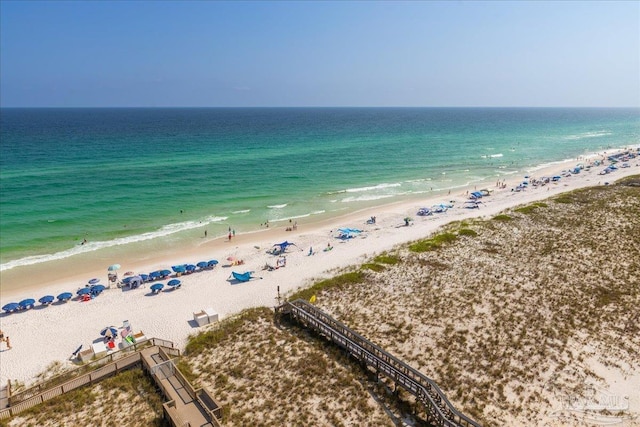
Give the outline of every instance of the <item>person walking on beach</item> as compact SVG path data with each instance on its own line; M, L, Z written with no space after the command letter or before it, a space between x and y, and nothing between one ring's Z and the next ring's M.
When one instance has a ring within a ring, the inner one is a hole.
M228 235L228 239L230 242L232 238L232 234L230 231Z
M205 230L204 233L204 237L206 238L208 234L207 230Z

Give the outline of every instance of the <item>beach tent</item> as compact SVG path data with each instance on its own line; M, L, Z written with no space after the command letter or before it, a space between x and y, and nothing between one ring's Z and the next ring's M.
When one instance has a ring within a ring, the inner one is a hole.
M479 191L475 191L471 193L471 198L474 199L478 199L483 197L483 193Z
M243 273L232 272L232 276L236 281L241 282L246 282L254 278L256 278L252 276L253 272L254 271L251 271Z
M430 209L426 207L423 207L419 209L417 213L418 216L427 216L432 215L432 213Z
M338 230L339 234L338 234L337 238L344 240L350 239L355 237L363 231L359 229L345 228L339 228Z
M275 246L273 247L277 246L279 247L279 251L276 252L278 253L284 253L288 247L292 245L297 247L298 246L294 243L288 242L289 241L284 241L284 242L272 245Z

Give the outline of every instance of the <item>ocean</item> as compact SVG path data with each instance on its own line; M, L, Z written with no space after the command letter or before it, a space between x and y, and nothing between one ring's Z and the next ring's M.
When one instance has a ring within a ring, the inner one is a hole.
M0 271L65 258L92 251L115 250L145 241L150 245L178 243L208 233L208 237L225 236L230 228L239 233L257 230L268 221L271 226L285 226L290 220L301 223L325 219L367 207L440 194L478 182L492 187L496 181L556 162L598 151L636 145L640 142L640 109L486 108L117 108L109 109L0 109Z

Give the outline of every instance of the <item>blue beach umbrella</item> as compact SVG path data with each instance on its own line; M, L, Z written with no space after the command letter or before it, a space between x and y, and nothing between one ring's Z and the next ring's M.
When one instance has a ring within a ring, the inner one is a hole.
M63 292L57 296L57 299L64 302L67 301L72 298L72 293L68 292Z
M169 276L171 273L171 271L167 269L165 269L160 271L161 276L164 277Z
M105 288L105 286L101 285L96 285L90 288L91 293L95 295L99 295Z
M145 274L141 274L139 275L143 281L144 282L146 282L150 280L150 279L149 275Z
M159 271L154 271L150 273L149 272L149 276L152 280L155 279L162 277L162 273Z
M2 307L2 310L6 312L10 313L17 310L19 308L19 304L14 302L10 303L9 303Z
M82 288L77 291L76 294L81 296L87 294L89 294L91 291L91 289L87 287L83 288Z
M208 266L211 267L215 267L219 262L216 260L211 260L208 262Z
M35 300L30 298L21 301L18 303L21 310L22 309L28 309L33 307L35 303Z
M189 265L185 265L187 266L185 267L188 272L192 272L196 270L196 265L191 264L187 264Z
M206 261L201 261L195 265L200 269L201 269L209 267L209 263Z
M159 283L154 283L154 284L150 286L150 289L154 292L152 293L157 293L163 289L164 285L165 284Z
M45 305L49 304L53 302L55 298L53 295L46 295L39 299L39 302L44 305Z
M94 285L98 283L101 280L97 278L93 278L88 281L89 284Z
M171 287L176 288L181 286L181 281L177 279L173 279L168 282L167 285Z
M186 269L186 265L174 265L176 266L172 266L172 270L176 273L184 273Z

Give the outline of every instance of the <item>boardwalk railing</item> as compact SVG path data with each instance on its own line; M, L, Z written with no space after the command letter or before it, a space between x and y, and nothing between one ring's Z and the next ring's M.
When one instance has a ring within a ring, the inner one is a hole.
M9 407L0 410L0 420L8 418L38 404L87 384L91 384L140 364L142 359L141 351L151 346L157 346L166 353L179 355L179 351L172 342L155 338L150 338L119 351L114 352L104 357L90 362L76 369L68 371L9 397Z
M347 351L351 355L367 366L374 368L376 372L383 374L415 396L425 407L429 416L438 426L451 427L481 427L478 423L456 410L436 384L432 380L350 329L321 310L303 300L300 299L292 302L286 302L275 309L281 314L288 315L298 322L314 330Z

